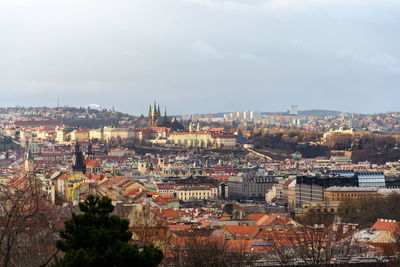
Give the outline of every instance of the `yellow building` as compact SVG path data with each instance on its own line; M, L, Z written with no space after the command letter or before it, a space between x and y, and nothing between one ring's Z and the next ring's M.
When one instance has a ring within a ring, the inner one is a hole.
M377 188L355 187L331 187L324 190L324 201L328 203L335 202L339 202L344 200L374 196L378 194L378 190Z
M81 186L86 184L88 183L88 179L87 178L84 174L80 173L72 173L68 175L64 181L65 183L65 196L67 201L71 202L75 202L80 200L79 196L82 190Z
M42 127L38 128L25 128L20 130L20 140L21 142L25 142L27 140L55 140L56 134L54 130L55 129L49 128Z
M193 147L196 148L205 148L209 147L220 148L232 148L236 146L237 142L237 138L235 135L227 134L214 134L210 132L176 132L169 135L167 139L169 144L172 144L178 147L182 147L189 148Z
M94 129L90 130L89 135L89 137L92 141L92 139L103 140L103 129L101 128L99 129Z
M222 135L217 135L213 138L215 143L218 148L234 148L237 144L237 138L235 135L231 134L220 134Z
M119 139L117 138L126 139L132 138L136 139L140 139L139 132L140 131L135 131L134 129L128 128L119 128L105 127L103 128L90 130L89 135L90 139L94 139L110 141L108 140L113 139Z
M218 188L211 185L198 185L194 186L180 186L176 187L175 192L176 197L181 200L185 201L190 200L197 200L212 199L217 198L218 194Z
M89 130L75 130L71 132L66 136L69 136L70 141L75 142L77 139L79 143L80 142L85 142L89 141Z
M323 139L327 139L330 135L335 134L347 134L351 135L360 134L362 135L370 133L368 132L370 131L362 130L357 130L350 128L352 129L345 129L342 127L337 130L334 130L332 129L325 133L324 132Z
M59 143L62 143L66 141L66 132L64 127L57 127L56 130L56 134L55 141Z
M187 147L185 148L194 147L198 147L202 148L211 147L213 144L212 134L205 132L175 132L168 136L168 143L173 144L178 147Z
M323 213L338 214L340 210L342 201L345 201L351 199L356 199L370 196L374 196L378 194L378 188L346 187L331 187L324 190L324 202L309 202L303 203L301 207L296 212L296 216L301 216L307 214L308 212Z
M337 214L338 210L339 210L340 202L329 202L331 203L323 202L306 202L302 204L300 208L296 210L296 217L300 217L305 215L309 213L324 214Z
M109 140L113 138L119 138L124 139L133 138L135 137L133 129L127 128L117 128L105 127L103 130L103 137L105 140Z

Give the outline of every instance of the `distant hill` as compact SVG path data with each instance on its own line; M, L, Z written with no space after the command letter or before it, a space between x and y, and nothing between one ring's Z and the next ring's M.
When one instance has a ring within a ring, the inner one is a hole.
M338 111L328 110L302 110L304 111L299 111L299 115L302 116L317 116L321 117L328 116L338 116L338 115L343 112ZM219 112L217 113L200 114L198 115L203 116L210 115L215 118L219 118L224 117L224 114L227 114L231 112ZM262 112L262 115L289 115L288 111L284 112ZM183 116L181 115L174 115L178 118L180 118Z
M302 110L304 111L299 111L299 115L304 116L318 116L322 117L329 116L338 116L338 115L343 112L338 111L328 110Z

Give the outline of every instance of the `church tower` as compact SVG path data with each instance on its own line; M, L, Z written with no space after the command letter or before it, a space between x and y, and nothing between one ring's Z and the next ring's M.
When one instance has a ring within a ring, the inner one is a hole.
M150 104L148 116L149 124L149 126L151 121L152 115L152 107Z
M86 169L83 159L83 154L80 148L80 144L79 146L78 140L76 140L75 145L74 153L72 157L72 167L73 171L85 173Z
M25 157L24 164L24 168L25 172L32 173L34 170L34 158L32 154L30 149L28 147L27 150Z
M91 142L89 140L89 142L85 156L85 159L89 160L94 159L94 155L95 157L93 150Z
M154 102L153 108L150 104L148 119L148 126L150 127L157 126L157 123L158 121L161 116L160 108L158 104L158 107L155 101Z

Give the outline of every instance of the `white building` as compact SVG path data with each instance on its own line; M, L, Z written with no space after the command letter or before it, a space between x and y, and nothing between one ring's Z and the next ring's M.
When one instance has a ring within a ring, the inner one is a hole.
M290 108L290 113L289 111L290 115L297 115L299 114L298 107L297 105L291 105Z

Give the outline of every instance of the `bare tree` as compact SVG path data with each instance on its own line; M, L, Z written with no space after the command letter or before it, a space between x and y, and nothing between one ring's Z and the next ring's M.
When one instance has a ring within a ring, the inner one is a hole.
M57 237L51 220L52 210L51 203L48 202L45 196L40 193L40 186L34 181L30 181L22 188L17 188L7 185L0 185L0 258L2 266L16 266L39 265L45 262L56 250L54 246L54 241Z
M208 231L198 230L193 230L193 231L181 233L184 234L175 238L169 254L170 258L165 260L165 264L169 266L180 266L178 267L195 266L203 267L210 266L222 267L229 266L239 267L248 266L253 266L256 260L260 259L260 253L251 250L252 245L250 240L226 240L225 237L214 237L210 236Z
M224 255L225 261L229 266L240 267L249 266L253 266L256 261L262 258L262 253L257 251L253 251L253 247L252 240L226 240L225 247L225 251ZM234 244L230 244L231 241Z
M228 266L225 261L224 254L226 250L225 247L225 239L221 238L213 238L199 235L199 234L194 232L188 235L179 237L175 240L176 245L172 253L173 257L172 262L171 261L172 266L183 266L181 267L192 266L204 267L208 266L223 267Z
M316 225L312 226L306 225L298 225L300 226L282 230L273 230L265 233L264 239L270 241L271 256L282 265L298 265L303 264L315 266L320 265L336 264L347 263L350 257L360 252L359 249L360 247L355 244L350 236L339 229L335 229L321 225Z
M150 244L150 238L158 233L159 229L161 225L156 215L152 212L152 208L150 202L147 202L141 205L138 205L135 207L133 216L130 219L131 224L137 229L136 233L141 241L145 244Z

